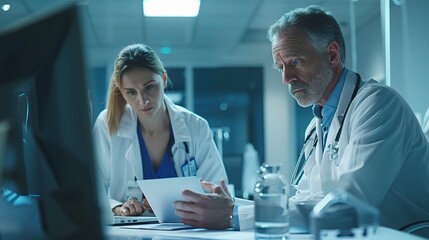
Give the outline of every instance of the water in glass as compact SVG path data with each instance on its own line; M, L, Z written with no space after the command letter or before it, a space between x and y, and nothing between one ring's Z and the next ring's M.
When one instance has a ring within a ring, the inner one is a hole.
M279 171L280 169L280 164L265 163L260 167L259 174L259 179L255 186L255 193L254 197L255 203L255 236L257 240L268 239L287 239L289 235L289 223L288 200L288 186Z

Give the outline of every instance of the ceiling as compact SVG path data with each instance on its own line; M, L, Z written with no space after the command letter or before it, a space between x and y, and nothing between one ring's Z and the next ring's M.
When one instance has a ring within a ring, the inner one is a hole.
M10 10L6 12L0 11L0 28L20 19L41 11L55 4L60 4L68 2L79 2L82 7L83 26L88 58L91 65L111 63L119 50L128 44L140 42L148 44L159 53L162 47L171 47L172 53L160 56L166 65L211 64L259 64L271 59L266 33L269 26L273 23L285 12L293 8L316 4L332 12L339 22L346 38L350 31L350 2L354 3L356 27L364 26L369 19L379 15L380 4L379 0L231 0L201 0L200 14L195 18L156 18L144 17L142 12L142 0L86 0L82 1L64 0L16 0L8 2L12 5ZM0 4L5 4L6 0L0 0Z

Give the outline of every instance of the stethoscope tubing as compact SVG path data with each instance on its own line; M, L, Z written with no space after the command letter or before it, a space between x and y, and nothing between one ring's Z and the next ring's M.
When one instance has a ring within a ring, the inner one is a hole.
M318 137L316 132L316 126L311 129L310 133L306 136L305 140L296 164L291 178L290 185L294 186L297 185L301 178L304 173L304 167L312 153L313 153L318 141ZM338 165L338 161L334 159L339 157L337 154L339 150L338 142L341 136L342 131L345 117L348 111L351 104L358 92L360 85L361 80L361 76L356 73L357 78L355 84L353 92L351 97L343 114L342 112L341 116L339 117L340 125L333 143L330 147L332 149L329 149L330 153L329 159L334 162ZM308 157L305 157L305 150L309 141L314 134L314 138L312 147L309 152Z
M183 142L183 147L185 148L179 147L175 148L172 153L172 156L174 156L176 151L177 152L180 149L185 151L185 161L188 166L187 171L188 171L188 175L191 176L190 161L191 163L190 158L190 152L188 142Z
M314 150L316 146L318 141L317 136L315 131L317 127L313 127L310 132L305 139L304 142L303 146L300 152L300 154L296 164L295 165L293 173L291 178L290 185L294 186L298 183L302 176L304 171L304 167L307 162L309 156L311 156L311 155ZM305 150L309 141L314 134L312 149L311 147L309 154L307 158L303 155L305 155Z

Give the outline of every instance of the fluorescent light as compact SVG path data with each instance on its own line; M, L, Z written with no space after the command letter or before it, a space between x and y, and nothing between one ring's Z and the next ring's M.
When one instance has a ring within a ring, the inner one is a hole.
M164 93L169 97L172 102L176 104L180 104L183 99L183 93L182 93L178 91L171 91Z
M171 54L172 50L170 47L162 47L160 50L161 53L165 55L167 55Z
M143 11L145 16L152 17L194 17L198 16L200 4L200 0L143 0Z
M4 11L8 11L10 8L11 7L10 4L6 4L2 5L2 10Z

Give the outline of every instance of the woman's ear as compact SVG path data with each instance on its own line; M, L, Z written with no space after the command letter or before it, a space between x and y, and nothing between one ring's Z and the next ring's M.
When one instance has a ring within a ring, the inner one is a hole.
M327 51L329 55L329 61L333 67L337 66L339 64L340 58L339 46L337 42L335 41L333 41L328 45L327 50Z
M162 75L164 88L166 88L168 84L168 79L167 72L164 70Z

